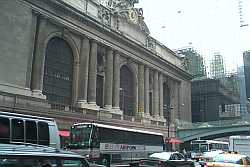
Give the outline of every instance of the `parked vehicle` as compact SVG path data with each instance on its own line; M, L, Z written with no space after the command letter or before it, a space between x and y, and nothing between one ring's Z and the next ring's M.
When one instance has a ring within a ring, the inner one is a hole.
M144 166L148 167L152 166L157 167L180 167L184 166L187 167L193 167L195 166L193 161L191 160L186 159L181 153L177 152L160 152L158 153L153 153L153 154L148 157L150 158L141 161L140 166Z
M191 158L194 159L198 160L202 159L204 152L208 152L218 150L228 151L228 142L219 141L213 140L195 140L191 142Z
M244 154L250 157L250 136L230 136L229 139L229 150L233 152L238 152L242 154Z
M55 167L91 167L85 159L84 157L78 154L71 152L61 150L51 147L34 145L30 144L23 145L9 144L0 144L0 167ZM92 166L95 167L97 166Z
M140 159L147 158L150 153L156 152L163 151L164 138L163 134L135 129L131 128L127 128L108 125L95 123L80 123L72 126L71 131L71 141L69 147L72 151L75 151L83 155L88 156L92 160L104 165L109 166L111 162L116 163L127 161L130 163L134 161L138 161Z
M204 152L202 157L200 161L199 159L199 163L201 167L205 167L207 162L212 161L214 157L222 153L224 153L224 151L220 150L211 150L213 151L205 152Z
M209 167L244 167L250 165L250 158L248 156L236 153L223 153L218 155L213 158L213 161L209 162L206 163L206 166Z
M41 117L21 114L5 112L0 112L0 143L4 143L9 144L7 143L18 144L27 143L43 145L54 147L59 149L60 147L60 141L58 128L56 123L54 119L50 118Z

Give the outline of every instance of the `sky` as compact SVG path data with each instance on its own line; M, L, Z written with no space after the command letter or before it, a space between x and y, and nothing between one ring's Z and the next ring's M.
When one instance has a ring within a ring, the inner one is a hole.
M215 52L219 52L224 58L227 72L235 71L238 65L242 64L242 51L250 50L250 0L242 0L243 21L249 24L249 26L240 27L239 0L139 0L139 4L136 4L135 7L142 7L145 20L152 36L171 49L176 49L191 46L205 57L207 65L212 56Z

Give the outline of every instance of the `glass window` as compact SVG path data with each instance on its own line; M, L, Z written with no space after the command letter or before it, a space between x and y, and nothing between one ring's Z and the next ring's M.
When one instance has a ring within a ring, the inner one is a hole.
M191 150L194 152L198 152L199 150L199 144L191 144Z
M72 144L74 144L84 146L89 146L89 141L92 128L90 125L89 127L87 126L85 127L78 127L80 128L76 127L72 128L71 133L71 138ZM105 135L105 132L104 133Z
M170 157L170 160L177 160L176 154L172 154Z
M237 164L241 164L242 162L242 157L238 156L229 156L226 154L220 154L216 156L213 160L215 162L224 162Z
M135 94L134 87L134 75L133 73L128 66L124 65L120 68L120 89L121 87L123 91L122 94L122 98L120 93L120 99L124 99L122 101L123 103L121 104L120 102L120 109L123 110L124 115L132 116L133 115L134 105L134 100L135 102L134 96L135 98L134 92ZM131 77L128 77L129 76Z
M92 145L90 145L94 148L100 148L100 142L99 129L98 128L94 128L93 130L92 137Z
M32 143L37 144L37 126L35 121L25 121L26 129L26 142L28 143Z
M178 160L185 160L184 156L182 154L176 153L176 156Z
M49 145L49 130L48 123L44 122L38 122L38 144L45 145Z
M88 167L88 165L85 161L77 160L64 160L63 163L63 167Z
M11 120L12 126L12 130L11 128L12 134L12 141L17 142L24 142L24 125L23 120L17 119L13 119Z
M203 152L208 151L208 144L201 144L200 146L200 150L199 151Z
M71 104L72 100L72 88L73 66L73 53L71 48L68 43L64 40L58 37L54 37L49 41L46 49L45 64L44 68L43 89L43 94L45 94L47 98L49 103L56 104L60 104L64 105L67 104Z
M0 142L3 143L9 143L10 141L10 122L8 118L0 118Z

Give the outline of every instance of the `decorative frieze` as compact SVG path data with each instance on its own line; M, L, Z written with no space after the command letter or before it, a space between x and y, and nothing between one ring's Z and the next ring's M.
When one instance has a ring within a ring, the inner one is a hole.
M98 17L101 21L102 23L108 26L112 25L111 24L111 14L110 10L109 10L106 8L100 5L98 11Z
M146 46L147 48L155 52L156 50L156 40L149 36L147 37Z

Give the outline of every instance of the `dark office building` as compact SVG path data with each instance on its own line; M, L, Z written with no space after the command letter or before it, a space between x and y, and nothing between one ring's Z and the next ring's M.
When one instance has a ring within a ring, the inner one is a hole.
M250 99L250 51L246 51L243 53L244 69L245 80L246 92L246 96L249 101Z
M225 80L219 79L211 79L197 80L192 82L191 87L191 92L192 106L191 104L192 112L192 122L202 122L222 120L230 119L238 117L240 117L239 93L227 84L225 84L229 82L227 78L223 79ZM228 79L231 80L231 78Z

